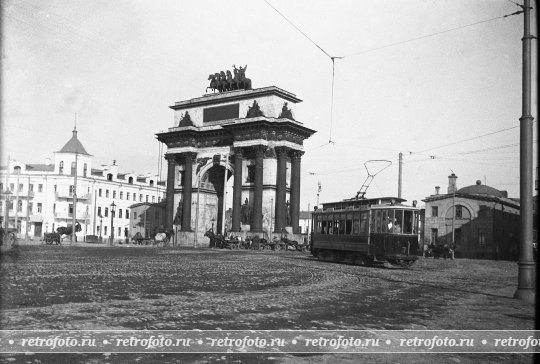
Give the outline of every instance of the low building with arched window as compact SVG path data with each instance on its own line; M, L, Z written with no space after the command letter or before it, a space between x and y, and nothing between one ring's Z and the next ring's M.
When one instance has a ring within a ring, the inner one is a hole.
M425 244L447 244L455 247L456 257L467 258L517 260L519 248L520 204L518 199L508 198L507 192L485 185L477 180L476 184L457 189L457 176L453 173L449 178L447 194L440 194L440 188L436 186L435 193L423 200L426 204L425 215Z

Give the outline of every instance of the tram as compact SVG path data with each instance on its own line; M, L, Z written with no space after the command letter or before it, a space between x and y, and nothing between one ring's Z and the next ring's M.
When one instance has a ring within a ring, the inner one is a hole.
M354 264L373 265L383 265L387 263L394 266L406 267L414 263L418 258L420 235L420 209L415 206L408 206L403 204L406 200L393 197L384 197L368 199L362 198L322 204L322 208L312 212L312 228L310 248L312 255L323 261L349 261Z

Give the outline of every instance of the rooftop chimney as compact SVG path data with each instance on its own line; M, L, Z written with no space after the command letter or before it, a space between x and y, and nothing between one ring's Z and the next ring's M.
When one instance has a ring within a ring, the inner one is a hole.
M448 194L452 194L456 192L457 192L457 186L456 181L458 177L453 173L449 176L448 177L449 181L448 190Z
M440 193L440 186L435 186L435 195L439 195Z

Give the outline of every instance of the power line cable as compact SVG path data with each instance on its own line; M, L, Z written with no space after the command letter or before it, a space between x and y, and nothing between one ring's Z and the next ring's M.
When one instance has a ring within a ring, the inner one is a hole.
M429 151L461 143L478 139L484 137L496 134L510 130L515 129L521 127L518 125L516 126L507 128L488 133L470 138L465 139L450 143L430 148L426 149L416 152L409 152L409 154L420 154Z
M370 49L346 55L340 58L347 58L360 55L371 52L395 46L419 40L435 36L454 31L465 28L484 23L490 22L496 20L505 18L522 13L522 11L517 12L484 20L460 26L437 32L405 40Z

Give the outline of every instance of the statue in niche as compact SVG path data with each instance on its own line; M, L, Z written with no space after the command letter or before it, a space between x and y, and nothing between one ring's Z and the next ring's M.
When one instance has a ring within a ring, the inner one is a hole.
M187 110L185 114L181 116L181 119L179 123L179 127L189 126L193 126L194 125L188 112Z
M292 111L287 107L288 103L286 102L285 102L282 108L281 115L280 113L279 118L287 118L291 120L296 120L293 118Z
M287 200L286 205L286 226L291 226L291 219L290 208L290 204L289 200Z
M256 100L254 100L253 105L250 107L249 108L247 113L246 118L251 118L260 116L264 116L263 112L261 111L259 106Z
M183 205L183 201L181 200L178 204L175 217L174 216L173 224L176 225L181 225L182 219L182 213Z
M249 225L250 223L250 208L248 203L248 199L246 198L244 203L241 208L241 214L242 224Z

